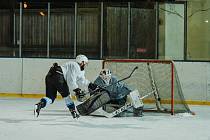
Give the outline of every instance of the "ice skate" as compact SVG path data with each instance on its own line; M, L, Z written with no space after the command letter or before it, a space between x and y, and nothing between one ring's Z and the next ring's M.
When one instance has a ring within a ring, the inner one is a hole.
M143 117L143 107L138 107L140 108L134 108L133 111L133 116L136 117Z
M41 109L42 107L41 106L41 102L40 102L36 104L35 103L34 110L34 116L38 117Z
M77 112L74 110L69 109L73 118L79 118L80 117L79 113L78 115Z
M41 108L43 108L47 105L46 104L45 100L41 99L41 101L39 103L35 104L34 109L34 116L38 117L40 113Z

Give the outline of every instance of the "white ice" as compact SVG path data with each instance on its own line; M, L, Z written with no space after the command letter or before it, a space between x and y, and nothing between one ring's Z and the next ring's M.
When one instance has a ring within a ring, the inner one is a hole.
M139 118L135 117L108 118L88 116L82 116L78 119L73 119L70 115L66 108L63 100L56 100L53 104L42 110L40 115L37 119L33 114L33 107L36 102L38 102L38 99L34 99L0 98L0 140L210 140L210 106L190 106L191 110L195 112L197 115L178 114L174 116L156 113L144 113L144 116Z

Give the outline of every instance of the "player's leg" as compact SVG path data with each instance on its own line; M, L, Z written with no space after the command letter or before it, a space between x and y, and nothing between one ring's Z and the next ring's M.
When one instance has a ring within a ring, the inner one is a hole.
M135 117L142 117L143 115L143 107L144 105L139 93L138 90L135 90L131 92L130 91L129 98L128 98L132 104L133 108L133 113Z
M45 79L46 91L46 97L41 98L41 99L36 105L35 103L34 114L35 115L38 117L40 113L40 110L48 105L53 103L57 95L57 90L54 84L55 79L52 77L48 75L47 75Z
M133 116L140 117L143 115L143 106L144 106L141 97L140 99L140 95L138 91L139 90L135 90L131 92L129 92L131 93L127 96L125 104L120 106L120 107L112 109L114 110L110 112L108 112L109 114L107 115L106 113L106 117L112 117L117 116L121 113L132 107L133 107ZM112 107L114 107L113 105Z
M138 107L140 108L133 108L133 116L136 117L142 117L143 115L143 107Z
M61 73L57 73L56 76L57 80L56 85L56 87L58 91L64 99L66 104L66 105L71 113L71 114L73 117L74 118L79 118L79 116L76 111L76 108L74 103L70 97L69 95L70 95L69 89L67 84L65 80L63 75ZM62 70L61 71L62 73Z

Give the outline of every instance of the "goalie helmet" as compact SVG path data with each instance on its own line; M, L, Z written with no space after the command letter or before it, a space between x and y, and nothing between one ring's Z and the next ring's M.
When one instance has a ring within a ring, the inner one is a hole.
M86 64L88 63L88 58L84 55L78 55L76 58L76 62L80 64L83 62Z
M102 69L99 76L100 76L105 83L106 84L108 85L110 81L111 77L111 71L108 69Z

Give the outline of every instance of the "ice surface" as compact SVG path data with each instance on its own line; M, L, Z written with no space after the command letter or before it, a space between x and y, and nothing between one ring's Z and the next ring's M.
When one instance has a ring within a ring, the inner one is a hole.
M33 107L36 102L38 102L38 99L34 99L0 98L0 140L142 140L210 140L210 106L190 106L191 110L195 112L195 116L187 114L179 114L172 116L168 114L154 113L145 112L143 117L135 118L137 117L110 118L87 116L82 116L76 120L72 118L66 108L63 100L56 100L55 103L42 110L40 116L37 118L33 116Z

